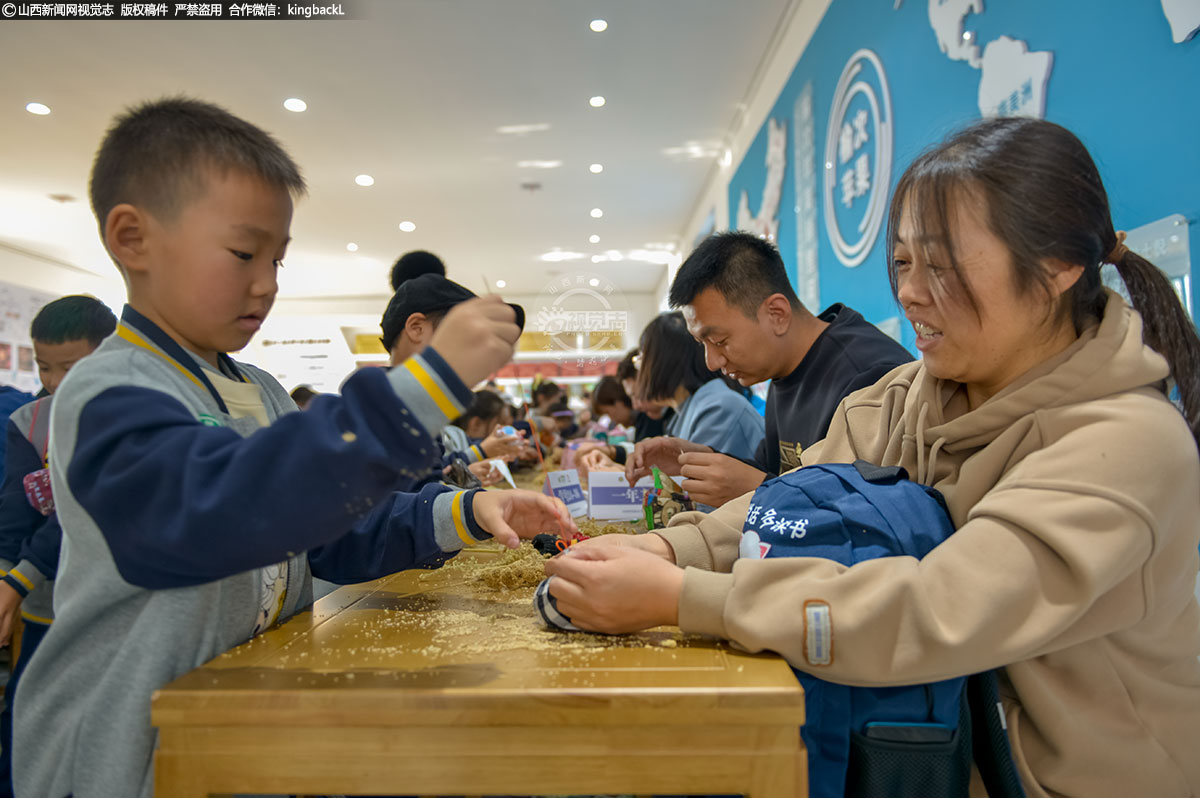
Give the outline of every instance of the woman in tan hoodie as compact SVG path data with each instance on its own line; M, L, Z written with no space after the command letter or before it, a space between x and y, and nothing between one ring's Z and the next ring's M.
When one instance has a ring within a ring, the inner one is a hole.
M559 608L582 628L618 633L665 623L727 639L745 649L778 651L795 667L831 681L855 685L912 684L1004 667L1002 686L1008 733L1026 793L1035 798L1116 796L1167 798L1200 795L1200 614L1194 593L1200 538L1200 341L1168 282L1154 266L1126 248L1112 224L1107 197L1092 159L1074 134L1047 121L1007 118L980 122L919 157L898 181L889 220L890 275L894 293L914 327L923 357L842 401L826 439L803 452L802 463L867 461L905 467L914 479L943 491L958 531L921 561L898 556L847 566L815 558L736 559L749 493L706 515L681 514L660 534L603 538L546 564ZM833 657L826 665L807 662L803 605L810 600L830 606ZM1116 265L1135 307L1100 284L1100 263ZM1172 386L1179 388L1180 408L1167 397Z

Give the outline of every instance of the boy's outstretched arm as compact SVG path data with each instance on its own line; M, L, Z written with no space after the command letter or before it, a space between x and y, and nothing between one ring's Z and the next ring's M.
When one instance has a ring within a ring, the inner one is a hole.
M413 567L435 567L466 547L494 537L505 545L516 546L519 538L529 539L542 532L566 536L577 530L563 502L531 491L508 491L458 490L442 485L427 485L416 493L395 493L377 507L350 532L329 544L310 551L308 559L314 576L338 583L347 584L376 578Z

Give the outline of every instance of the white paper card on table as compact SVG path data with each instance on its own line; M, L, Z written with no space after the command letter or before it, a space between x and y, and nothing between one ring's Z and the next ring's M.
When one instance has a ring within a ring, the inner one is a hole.
M623 472L591 471L589 475L589 516L594 519L605 520L637 521L643 517L643 500L645 491L653 486L653 478L648 476L641 479L633 486L629 485Z
M550 471L543 488L544 493L558 498L564 502L573 518L584 517L588 512L588 500L582 488L577 470Z
M500 473L512 488L516 488L516 486L507 462L499 458L495 458L488 461L490 465L490 469L492 473Z

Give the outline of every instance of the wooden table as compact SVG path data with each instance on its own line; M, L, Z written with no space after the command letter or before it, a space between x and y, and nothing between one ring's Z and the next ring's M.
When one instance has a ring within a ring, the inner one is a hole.
M806 762L799 735L804 709L802 689L782 658L741 654L718 642L686 637L666 627L632 636L608 639L543 630L528 601L532 588L495 593L463 567L408 572L335 591L306 612L163 687L152 699L152 723L160 729L155 771L157 798L181 798L238 793L421 795L552 795L660 793L742 794L759 798L806 797ZM496 558L497 554L467 553L462 558Z

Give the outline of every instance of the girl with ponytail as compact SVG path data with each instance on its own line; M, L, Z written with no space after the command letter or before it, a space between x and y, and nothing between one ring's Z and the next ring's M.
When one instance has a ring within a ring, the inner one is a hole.
M889 217L889 275L894 294L913 326L923 357L842 401L825 440L804 450L802 464L859 461L904 468L911 478L942 491L957 531L921 560L891 556L845 567L817 558L738 559L751 493L704 516L683 513L655 535L600 537L547 564L558 609L581 628L617 632L676 622L684 631L719 635L747 649L779 651L796 668L829 681L862 686L914 685L1002 667L1002 718L1022 786L1029 797L1200 796L1200 610L1194 593L1200 561L1200 340L1165 276L1126 246L1112 223L1108 198L1095 165L1078 137L1041 119L1007 118L980 121L918 157L898 180ZM814 602L823 606L822 659L809 660L813 631L805 609ZM1100 282L1104 262L1116 265L1133 305Z

